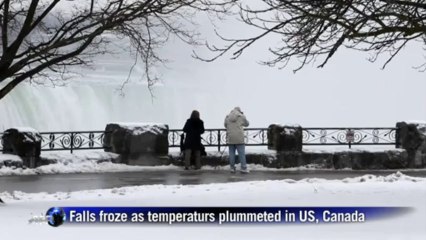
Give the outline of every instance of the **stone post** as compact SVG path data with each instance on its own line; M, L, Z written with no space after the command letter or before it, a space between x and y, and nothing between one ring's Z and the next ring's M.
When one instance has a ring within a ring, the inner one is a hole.
M103 144L105 151L120 154L121 162L132 165L157 165L168 164L169 159L168 158L168 125L164 124L148 123L108 123L105 129L105 136Z
M295 151L302 152L302 140L303 138L302 127L298 126L284 126L275 124L271 124L268 128L268 149L272 149L278 152L287 151Z
M11 128L6 130L3 134L2 138L3 144L3 153L18 155L23 161L23 165L30 168L34 168L37 167L40 159L41 148L41 144L42 138L38 131L31 128Z
M299 126L286 126L275 124L271 124L268 128L268 149L276 150L277 154L277 160L276 167L279 168L296 167L305 164L305 159L303 159L302 146L302 138L303 140L302 128Z
M426 123L417 123L413 122L409 123L405 122L398 122L396 125L397 130L396 135L396 147L405 149L407 151L408 159L408 168L415 168L422 167L426 166Z

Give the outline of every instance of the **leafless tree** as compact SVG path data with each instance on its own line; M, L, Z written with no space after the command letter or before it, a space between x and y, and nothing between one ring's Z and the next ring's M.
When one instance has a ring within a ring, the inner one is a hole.
M197 35L192 29L183 23L192 23L190 17L196 12L225 13L228 7L234 0L94 0L89 1L55 0L2 0L0 4L0 55L0 99L10 92L17 85L25 80L40 82L62 80L66 78L70 66L83 65L90 65L93 56L108 52L111 41L106 35L112 35L116 37L129 38L138 58L142 60L145 70L148 83L152 83L156 77L151 75L150 68L153 64L160 62L164 59L156 54L156 49L163 44L173 35L190 44L196 43Z
M271 66L285 67L291 59L297 59L301 62L293 71L299 70L309 63L319 62L318 67L323 67L327 62L340 48L344 47L367 52L371 54L369 60L374 61L380 56L386 56L383 68L410 42L419 41L426 49L426 0L262 0L260 1L245 1L239 4L238 11L243 22L257 29L258 33L246 38L231 38L219 35L226 43L222 47L207 45L216 54L211 58L200 58L206 61L212 61L231 51L233 59L237 58L248 48L256 42L271 35L278 35L282 39L278 45L270 46L269 50L272 54L273 58L262 63ZM426 62L418 68L424 71L426 67Z

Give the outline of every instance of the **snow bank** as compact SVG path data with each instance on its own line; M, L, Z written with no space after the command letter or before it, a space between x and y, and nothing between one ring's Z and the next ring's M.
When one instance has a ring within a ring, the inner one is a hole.
M273 123L269 125L276 125L282 127L286 127L297 128L301 127L301 125L296 123Z
M14 127L11 129L15 129L20 132L28 132L35 133L39 133L39 131L34 129L35 128L27 127Z
M326 146L328 147L320 146L304 146L303 151L303 152L310 153L328 153L349 152L369 152L374 153L387 151L402 152L406 151L405 149L395 148L395 146L393 145L388 145L366 146L356 146L352 145L350 149L347 144L342 146Z
M11 154L6 154L0 153L0 165L2 165L1 163L5 162L5 161L22 162L22 160L19 156Z
M123 164L108 162L101 162L86 160L82 161L63 161L56 163L42 166L32 169L25 169L14 167L4 167L0 168L0 176L21 175L53 174L68 173L91 173L114 172L123 172L154 171L162 171L167 170L180 171L184 169L182 167L173 165L155 166L134 166ZM291 168L269 168L256 164L248 164L248 169L252 171L290 171L321 170L322 166L315 164L310 164L303 166ZM224 170L229 171L230 169L229 165L223 166L210 166L202 166L201 170L212 171Z
M15 130L20 133L22 133L24 137L25 137L24 142L32 142L36 141L38 142L42 140L42 138L38 130L36 130L30 127L12 127L14 128L10 128L5 131L6 132L9 130Z
M387 176L379 176L368 174L360 177L350 178L343 179L342 182L348 183L365 182L385 182L389 183L396 182L426 182L426 178L415 177L411 177L404 174L398 171L397 173L391 174Z
M113 172L139 171L174 170L182 170L182 167L173 165L155 166L136 166L114 163L119 156L118 154L100 151L77 151L72 154L68 152L42 152L41 158L53 163L32 169L24 169L13 166L5 167L7 166L0 167L0 176L17 175L55 174L64 173L90 173ZM287 168L270 168L257 164L248 164L248 168L252 171L303 171L310 170L314 171L325 170L323 165L319 164L308 164L303 166ZM0 154L0 166L4 165L3 162L8 161L22 163L22 161L17 155L4 154ZM247 151L247 154L259 154L267 156L275 156L275 151L271 150L257 150L253 151ZM212 166L204 165L201 170L213 171L222 170L229 170L229 165L221 166ZM208 156L217 157L221 157L226 161L228 156L228 151L226 150L222 152L207 152ZM176 151L169 154L174 158L179 157L180 153ZM343 170L352 170L350 169L340 169ZM350 151L359 151L353 149Z
M410 120L405 122L408 124L414 124L426 126L426 121L424 120Z
M48 160L55 161L63 163L69 162L69 163L73 162L94 161L111 161L119 157L119 155L114 153L108 152L104 152L103 150L97 151L90 150L86 151L83 150L79 151L74 151L74 153L72 153L65 151L60 151L42 152L41 154L41 158Z
M139 171L148 170L171 170L180 169L179 167L168 165L170 166L143 167L145 166L132 166L124 164L112 163L112 160L118 157L118 154L98 151L91 152L82 152L71 154L72 153L56 152L41 153L43 159L55 161L57 162L32 169L25 169L13 167L4 167L0 168L0 176L15 175L26 175L47 174L70 173L90 173L113 172ZM0 154L1 156L5 154Z
M168 125L161 123L152 123L146 122L148 123L142 122L144 123L108 123L111 124L115 124L121 127L130 131L135 135L139 135L143 134L147 132L150 132L154 134L160 134L164 133L164 131L168 129Z

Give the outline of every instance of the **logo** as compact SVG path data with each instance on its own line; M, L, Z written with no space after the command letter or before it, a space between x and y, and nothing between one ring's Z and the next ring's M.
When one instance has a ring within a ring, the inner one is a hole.
M54 207L52 208L50 208L46 213L47 222L50 226L57 227L61 225L65 222L66 218L66 215L63 209L62 208Z

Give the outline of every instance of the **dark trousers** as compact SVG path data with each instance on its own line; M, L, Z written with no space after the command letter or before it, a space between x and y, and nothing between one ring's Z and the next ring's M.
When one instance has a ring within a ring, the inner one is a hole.
M201 152L200 150L196 150L186 149L184 155L184 159L185 167L188 168L190 167L191 163L191 156L194 155L195 164L195 168L197 169L201 168Z

